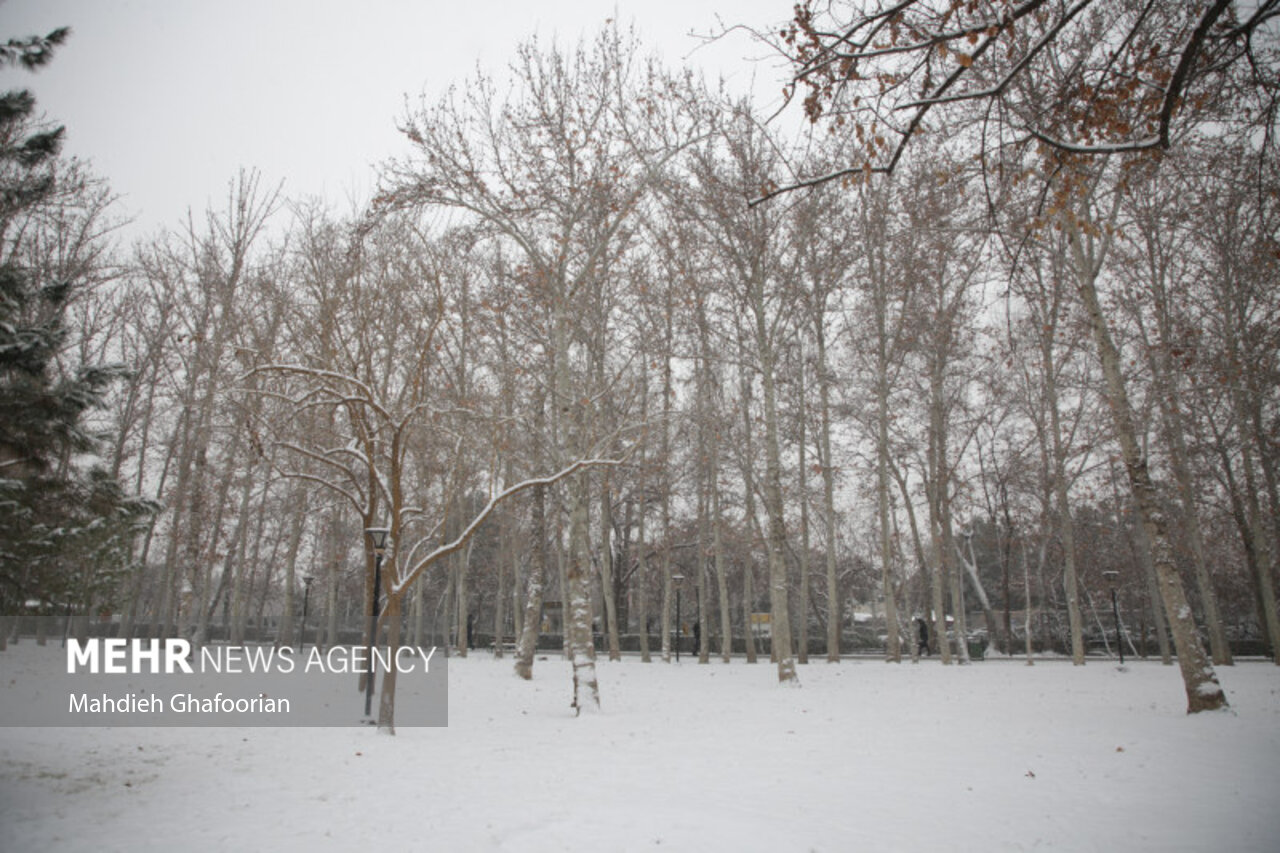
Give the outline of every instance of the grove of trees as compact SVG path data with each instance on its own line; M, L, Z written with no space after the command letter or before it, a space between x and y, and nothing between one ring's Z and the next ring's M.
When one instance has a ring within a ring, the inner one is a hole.
M286 198L253 170L231 177L225 201L175 228L122 245L107 186L55 150L61 131L39 125L26 92L6 95L0 108L0 638L45 631L65 613L75 633L330 645L365 642L375 585L371 526L393 531L381 574L383 642L451 645L458 653L514 654L517 674L531 677L539 647L558 644L573 661L575 712L599 707L595 655L771 657L781 682L799 680L809 659L859 652L967 663L973 654L1063 653L1077 664L1116 645L1179 662L1192 712L1226 704L1213 671L1242 653L1280 659L1275 574L1280 555L1280 163L1274 155L1277 3L939 1L800 9L793 25L763 36L792 58L811 125L767 118L750 102L649 57L634 35L613 25L572 48L530 41L517 50L506 83L479 76L403 115L404 155L381 166L376 198L345 212L316 199ZM8 45L4 62L42 61L64 35ZM384 682L379 727L394 729L394 677ZM1109 577L1117 592L1123 631L1111 622Z

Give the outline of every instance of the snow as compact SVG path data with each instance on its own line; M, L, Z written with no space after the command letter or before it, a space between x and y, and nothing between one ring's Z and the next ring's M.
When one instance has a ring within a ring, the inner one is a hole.
M512 661L475 655L449 661L449 728L401 728L394 738L363 728L5 728L0 731L0 851L142 851L167 849L313 851L383 849L472 851L759 850L998 850L1276 851L1280 841L1273 800L1280 787L1280 668L1251 661L1218 671L1233 710L1188 716L1178 670L1136 660L1122 671L1102 660L1081 668L1054 661L989 660L966 667L855 660L799 666L801 689L780 689L768 662L703 665L598 661L602 714L572 717L570 667L557 657L537 662L532 683L511 675ZM62 650L25 642L0 654L0 690L37 691L35 671Z

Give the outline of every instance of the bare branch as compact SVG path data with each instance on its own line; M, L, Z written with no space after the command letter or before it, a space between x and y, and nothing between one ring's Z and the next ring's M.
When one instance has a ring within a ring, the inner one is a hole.
M455 539L438 547L422 558L402 577L394 585L391 591L393 595L401 594L429 565L460 550L471 538L483 523L501 503L526 490L538 486L552 485L579 471L589 467L610 466L619 466L625 463L625 459L580 459L550 476L525 480L492 496L485 506Z
M1200 54L1209 30L1230 4L1232 0L1217 0L1202 16L1191 38L1185 47L1171 79L1160 111L1159 126L1160 147L1168 149L1169 145L1169 127L1173 113L1181 98L1193 66Z

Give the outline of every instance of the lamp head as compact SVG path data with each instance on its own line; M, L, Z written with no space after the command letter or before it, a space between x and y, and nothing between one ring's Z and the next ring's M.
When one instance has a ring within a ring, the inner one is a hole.
M372 527L366 529L366 533L370 539L373 549L376 554L384 554L390 529L385 527Z

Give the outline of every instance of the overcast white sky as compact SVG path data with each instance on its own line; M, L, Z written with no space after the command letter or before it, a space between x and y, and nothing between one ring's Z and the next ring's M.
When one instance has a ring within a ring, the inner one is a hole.
M42 112L68 127L67 153L91 160L96 172L107 178L142 231L179 223L189 206L198 211L225 198L227 184L241 166L258 168L269 185L283 180L286 196L324 195L341 207L350 195L367 195L373 163L406 150L394 128L407 96L434 95L472 75L476 65L501 73L517 44L533 34L571 44L612 17L637 23L646 47L672 63L693 62L744 90L755 80L758 97L772 97L781 87L777 61L752 63L768 52L741 33L702 49L689 32L710 33L732 24L764 25L789 18L792 0L475 0L449 3L427 0L0 0L0 39L47 32L69 24L74 33L50 66L34 75L12 70L0 72L0 88L30 87Z

